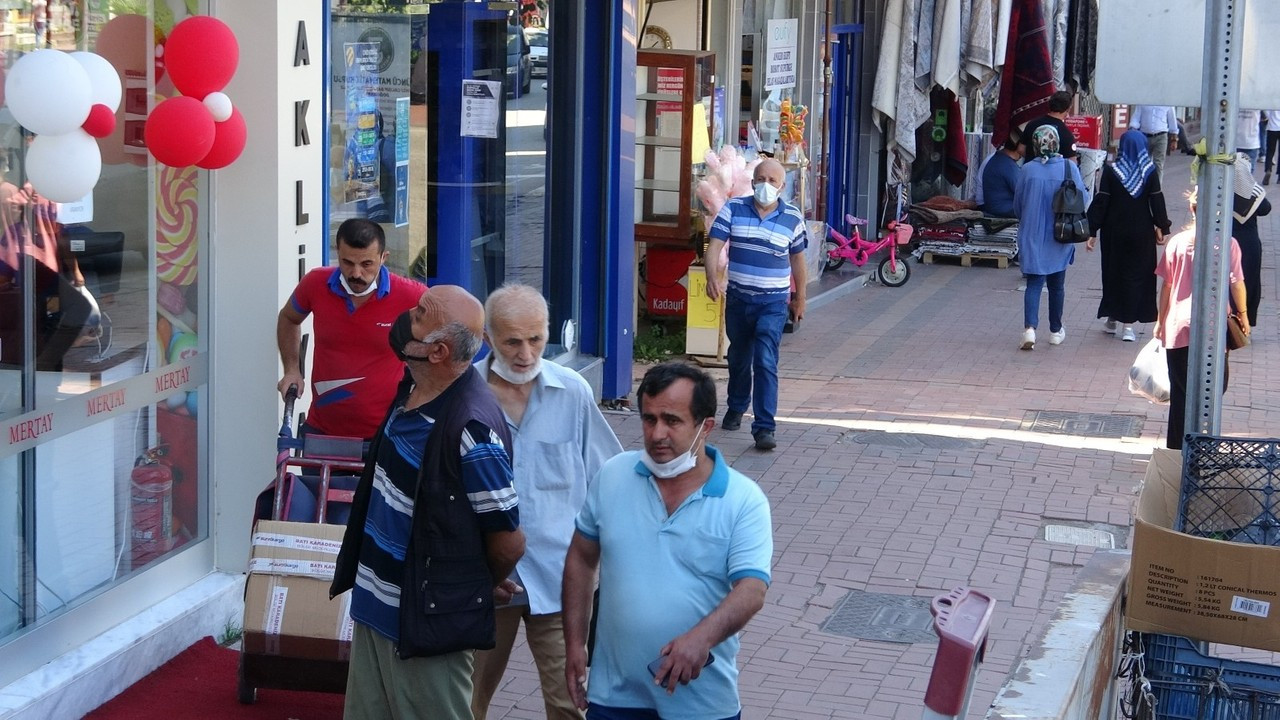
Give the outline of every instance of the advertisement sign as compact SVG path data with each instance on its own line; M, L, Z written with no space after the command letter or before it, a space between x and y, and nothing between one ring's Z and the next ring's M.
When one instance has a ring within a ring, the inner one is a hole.
M766 50L764 60L764 91L796 87L797 79L797 53L798 19L793 19L767 21L766 30Z
M381 130L377 121L377 103L372 93L373 73L378 61L378 46L373 43L344 43L343 51L346 146L344 156L345 179L344 188L344 202L350 202L367 199L379 193L379 172L376 142Z
M462 83L461 136L466 137L497 138L500 106L499 100L503 92L502 83L494 81L470 80L464 79Z
M396 98L395 149L395 161L394 223L396 227L408 226L408 195L409 143L409 110L410 100L408 96Z

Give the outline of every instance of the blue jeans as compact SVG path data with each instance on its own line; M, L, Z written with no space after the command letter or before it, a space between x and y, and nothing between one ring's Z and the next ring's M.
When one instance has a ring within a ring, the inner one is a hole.
M781 335L788 316L787 302L750 303L730 296L727 300L725 321L726 333L730 343L727 354L729 377L727 396L727 409L740 413L745 411L751 401L754 418L751 428L753 434L762 431L774 431L777 427L773 416L776 410L778 393L777 368Z
M1047 282L1049 299L1049 327L1051 332L1059 332L1062 328L1062 320L1065 295L1065 270L1046 275L1026 274L1026 290L1024 296L1024 328L1038 328L1038 322L1041 290Z
M649 709L627 708L610 707L589 703L586 715L587 720L663 720L657 711ZM739 720L741 712L723 720Z

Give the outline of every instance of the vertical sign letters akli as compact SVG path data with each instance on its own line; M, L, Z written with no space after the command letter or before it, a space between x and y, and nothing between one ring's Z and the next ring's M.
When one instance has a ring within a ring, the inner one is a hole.
M306 115L309 108L310 99L305 99L294 102L295 148L311 145ZM309 51L305 21L299 19L293 62L294 68L310 65ZM295 226L303 226L309 223L309 214L303 210L304 194L304 181L300 179L295 181ZM299 245L298 275L300 281L306 272L305 245Z

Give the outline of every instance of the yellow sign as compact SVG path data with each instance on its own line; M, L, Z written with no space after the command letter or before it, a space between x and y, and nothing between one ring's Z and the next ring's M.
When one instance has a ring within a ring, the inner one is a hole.
M719 317L721 303L708 299L706 289L706 275L703 267L693 266L689 268L688 281L688 304L687 327L718 330L720 326Z

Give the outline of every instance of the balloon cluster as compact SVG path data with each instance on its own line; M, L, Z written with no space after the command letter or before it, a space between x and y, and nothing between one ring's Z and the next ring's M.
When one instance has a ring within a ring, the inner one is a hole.
M182 95L166 99L154 108L146 121L145 138L148 149L159 162L172 167L196 166L207 169L223 168L238 158L244 147L247 133L243 117L222 90L234 75L238 62L238 44L231 30L219 20L206 16L195 16L182 21L173 28L164 44L165 70L174 86Z
M782 101L780 116L780 137L782 142L787 145L802 145L804 141L805 122L808 114L808 107L798 104L793 105L791 99L787 98Z
M11 68L5 82L5 98L10 111L21 126L36 135L27 152L26 167L28 178L36 191L54 202L74 202L89 194L98 181L102 163L101 153L94 139L109 136L115 130L115 114L122 96L120 79L114 67L101 56L85 51L69 53L51 49L40 49L22 56Z

